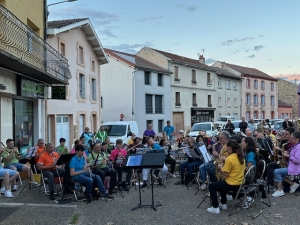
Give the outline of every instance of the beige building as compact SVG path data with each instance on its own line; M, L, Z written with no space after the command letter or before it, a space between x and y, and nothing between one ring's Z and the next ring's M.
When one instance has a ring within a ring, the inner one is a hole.
M68 20L53 21L48 23L48 37L47 42L54 48L68 59L72 75L72 79L69 80L69 85L64 85L51 87L57 91L52 92L51 100L48 100L47 105L48 130L49 140L57 145L59 144L59 138L64 137L67 141L67 146L71 147L74 141L79 138L84 131L85 126L89 127L91 132L96 132L101 122L100 85L100 65L108 63L108 59L104 51L101 43L89 19L72 19Z
M212 65L214 66L228 71L243 78L241 89L241 102L242 100L241 109L241 116L245 116L246 120L255 119L273 119L278 118L278 98L277 81L274 77L270 76L265 73L254 68L250 68L217 61Z
M67 60L44 41L45 27L45 1L35 0L0 0L0 26L1 28L0 41L0 139L4 144L7 138L12 138L21 152L25 153L29 146L34 146L39 138L46 138L46 131L47 127L46 120L46 110L47 88L55 84L60 85L67 84L71 74L69 69Z

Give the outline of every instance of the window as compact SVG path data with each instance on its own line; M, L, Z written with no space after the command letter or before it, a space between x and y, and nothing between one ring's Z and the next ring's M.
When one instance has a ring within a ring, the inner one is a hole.
M85 97L85 76L83 74L79 74L79 89L80 97L84 99Z
M263 95L261 95L261 106L265 106L265 96Z
M175 95L175 106L181 106L180 99L180 92L176 92Z
M265 112L263 111L261 111L261 117L260 115L261 118L259 119L265 119Z
M100 100L101 108L103 108L103 98L102 96Z
M207 85L211 85L211 74L209 73L207 73Z
M254 111L254 119L258 119L258 115L257 117L258 113L257 111Z
M78 51L78 63L80 64L84 64L83 49L81 46L79 46Z
M227 98L226 105L227 103L227 107L230 107L230 98Z
M247 94L246 97L246 104L249 105L251 104L251 98L250 94Z
M247 111L246 114L246 121L249 121L250 119L250 111Z
M155 95L155 113L163 113L163 96L161 95Z
M195 84L197 83L196 78L196 70L192 70L192 83Z
M146 71L145 70L144 75L145 85L150 85L150 72Z
M160 134L163 130L163 121L165 120L158 120L158 131Z
M163 86L163 74L161 74L159 73L157 77L158 78L157 82L158 80L158 86Z
M218 106L221 106L221 97L218 97Z
M237 82L235 81L233 81L233 89L236 90L237 90Z
M211 95L208 95L207 100L208 98L208 107L211 107L212 105L211 99Z
M193 106L197 106L196 95L196 93L193 93L192 98Z
M265 88L265 82L263 81L261 81L261 89L264 90Z
M237 100L238 99L234 98L234 107L238 106L237 105Z
M96 100L96 95L97 97L96 92L96 79L92 79L92 99L95 100Z
M275 104L275 97L273 96L271 96L271 106L274 106Z
M258 81L256 80L254 80L254 89L257 89L258 87Z
M65 56L65 44L61 42L60 45L60 54L64 56Z
M274 91L274 83L272 81L271 86L271 91Z
M91 63L91 70L94 71L95 71L95 61L92 60Z
M218 78L217 83L217 87L220 88L221 88L221 80L222 79Z
M150 114L153 113L153 100L152 95L146 94L146 114Z
M174 69L174 81L180 81L178 71L178 66L175 66Z
M256 95L254 95L254 105L257 106L258 104L258 96Z
M246 88L250 88L250 79L247 79L246 82Z
M230 89L230 80L226 80L226 89Z

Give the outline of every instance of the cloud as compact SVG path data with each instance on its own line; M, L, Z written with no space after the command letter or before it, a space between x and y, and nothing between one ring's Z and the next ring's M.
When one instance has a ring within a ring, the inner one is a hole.
M210 59L206 59L205 62L207 64L212 64L218 60L216 60L212 58L208 58Z
M230 51L234 54L238 54L236 53L240 52L240 50L236 50L234 51Z
M191 12L195 12L198 8L198 6L196 5L185 6L185 5L178 4L177 7L178 8L183 8L188 11Z
M248 58L255 58L255 55L253 54L248 56L246 57Z
M149 17L145 18L137 19L140 23L141 22L156 21L159 20L163 18L163 16L152 16L154 17Z
M221 45L231 45L237 43L246 41L256 39L256 37L245 37L240 39L238 38L230 39L221 43ZM257 37L260 38L264 36L260 35Z
M254 47L254 51L258 51L262 49L263 48L265 48L261 45L258 45Z
M150 47L154 45L153 44L149 42L144 42L146 43L138 44L127 44L111 45L106 45L105 48L113 49L118 51L134 54L138 52L142 47L146 46Z

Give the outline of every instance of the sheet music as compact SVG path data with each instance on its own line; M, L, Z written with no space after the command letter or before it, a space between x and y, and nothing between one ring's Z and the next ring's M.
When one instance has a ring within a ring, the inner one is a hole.
M193 157L190 152L188 148L184 148L183 151L189 156L187 157L193 158Z
M130 157L129 155L126 166L141 166L141 162L142 162L143 155L131 155Z
M205 163L207 163L213 159L211 158L210 153L209 155L205 145L203 145L199 147L199 149L202 154L204 158Z

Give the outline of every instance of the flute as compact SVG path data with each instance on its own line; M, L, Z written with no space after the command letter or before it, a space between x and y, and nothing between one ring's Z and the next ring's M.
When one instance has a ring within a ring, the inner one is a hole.
M140 145L141 144L136 144L138 145L135 145L130 148L126 150L127 152L131 150Z

